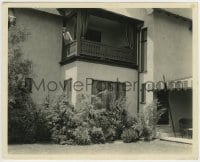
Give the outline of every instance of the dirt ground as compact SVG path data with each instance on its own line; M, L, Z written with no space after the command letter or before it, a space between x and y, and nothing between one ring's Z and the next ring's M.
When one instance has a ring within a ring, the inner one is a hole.
M192 150L192 145L180 143L171 142L156 140L149 142L139 141L135 143L124 143L121 141L117 141L113 143L99 144L83 146L74 145L76 146L68 145L46 144L29 144L13 145L9 145L8 148L8 153L11 154L66 154L64 155L73 154L93 154L91 155L100 154L114 155L125 154L133 155L144 154L157 154L155 155L163 154L176 155L180 154L187 155L191 154Z

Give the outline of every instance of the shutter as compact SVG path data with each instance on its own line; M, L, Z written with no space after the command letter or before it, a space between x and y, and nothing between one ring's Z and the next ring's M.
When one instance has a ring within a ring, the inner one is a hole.
M72 79L67 79L69 80L64 80L64 92L66 92L68 100L71 102L72 94Z
M143 83L142 86L141 99L141 103L146 103L146 83Z
M118 95L118 99L123 98L126 96L126 84L124 83L119 83L118 93L119 93Z
M145 29L142 29L142 33L141 48L141 72L146 72L147 70L147 28L143 28Z

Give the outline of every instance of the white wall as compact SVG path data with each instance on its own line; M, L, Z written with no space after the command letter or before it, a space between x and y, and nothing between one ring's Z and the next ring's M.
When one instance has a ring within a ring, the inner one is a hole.
M101 64L96 63L92 63L80 61L75 61L66 65L62 66L62 70L61 74L63 77L61 80L69 79L72 78L72 103L76 105L77 99L77 95L80 94L86 94L91 95L92 89L91 85L87 85L87 90L86 88L87 80L85 79L90 78L92 78L88 80L88 84L90 84L91 83L91 79L99 80L108 81L116 81L123 82L128 81L132 83L133 86L135 81L137 81L137 71L133 69L126 68L120 67ZM131 115L135 115L137 112L137 83L135 83L135 88L134 86L130 87L130 91L126 91L126 96L128 100L127 104L129 105L128 107L128 111L129 111ZM83 84L84 85L79 88L83 90L78 91L73 88L74 84L78 81L79 81L83 83Z
M70 79L72 79L72 85L73 86L76 81L78 80L77 75L78 73L77 62L73 62L62 66L61 69L61 79L62 81ZM74 89L72 86L72 90L72 94L71 101L74 106L76 103L76 99L77 93Z
M77 75L78 76L77 78L78 80L83 82L84 83L86 82L86 78L92 78L97 80L110 81L117 81L117 77L119 81L119 82L123 82L127 81L132 82L132 83L137 81L137 71L133 69L126 68L114 66L107 65L95 63L91 63L87 62L77 61L77 68L78 66ZM137 83L134 91L134 89L132 86L131 90L126 92L126 98L127 96L129 106L128 111L129 111L131 115L135 115L137 111ZM86 92L86 88L82 91L80 93L84 92L88 94L91 94L91 85Z
M24 54L24 57L32 61L33 65L33 76L31 76L34 80L38 87L43 78L45 82L45 91L42 87L38 90L33 86L32 96L35 102L39 104L43 103L44 99L48 93L55 93L48 91L47 86L50 81L55 81L58 85L60 80L61 72L61 67L59 63L61 61L62 47L62 20L60 17L49 14L31 9L15 9L16 23L17 27L20 27L21 29L25 28L31 34L28 36L28 40L22 43L22 50ZM50 89L54 89L55 83L49 85Z
M188 30L190 26L188 22L184 22L183 20L175 18L171 16L168 16L164 14L160 14L156 13L155 15L154 13L154 45L155 43L154 50L154 81L158 81L162 80L162 75L165 75L167 81L168 80L173 80L181 78L188 77L192 76L192 31Z

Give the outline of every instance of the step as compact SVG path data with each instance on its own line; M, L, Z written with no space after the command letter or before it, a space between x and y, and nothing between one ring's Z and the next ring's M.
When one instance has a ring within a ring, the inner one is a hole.
M173 133L173 130L171 126L169 125L164 126L166 125L163 126L162 124L161 126L159 125L156 127L157 131L157 132L166 133Z
M190 139L183 138L177 137L163 137L159 139L163 141L175 142L179 143L192 144L192 141L194 140Z
M157 138L170 137L175 137L176 134L176 137L181 137L181 133L179 132L175 132L175 136L173 132L169 133L157 132L156 134Z

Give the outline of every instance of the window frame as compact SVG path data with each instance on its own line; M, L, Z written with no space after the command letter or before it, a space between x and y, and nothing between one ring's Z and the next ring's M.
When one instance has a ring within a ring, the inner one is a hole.
M65 79L64 81L63 92L67 92L67 94L68 96L67 96L70 102L71 102L72 98L72 78L68 78L70 79ZM71 83L70 84L70 87L67 87L67 82ZM69 88L69 92L68 89L67 88ZM68 95L68 94L69 94L70 95Z
M93 87L94 82L96 81L97 82L101 82L98 84L105 83L106 83L106 89L105 90L111 89L109 88L111 87L108 87L114 83L115 85L116 83L115 97L116 101L118 98L119 100L121 96L124 95L122 96L126 97L126 82L122 82L116 81L117 82L113 81L109 81L94 79L92 79L92 83L91 92L92 95L95 95L99 93L103 91L103 90L96 93L96 94L92 93L94 92ZM123 94L121 95L121 91L119 90L120 84L123 85L125 85L125 90ZM111 93L113 91L112 89ZM101 96L100 96L101 98L103 97Z

